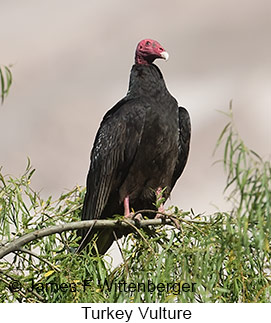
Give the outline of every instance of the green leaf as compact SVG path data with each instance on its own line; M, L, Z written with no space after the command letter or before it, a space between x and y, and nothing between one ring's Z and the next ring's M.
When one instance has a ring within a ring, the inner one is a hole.
M5 97L8 95L10 88L12 84L12 74L10 70L7 66L0 66L0 83L1 85L0 90L1 102L3 105Z

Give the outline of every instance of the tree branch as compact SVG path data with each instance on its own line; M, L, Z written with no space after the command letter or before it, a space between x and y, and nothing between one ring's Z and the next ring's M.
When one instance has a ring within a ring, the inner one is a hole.
M34 231L15 239L0 249L0 259L4 257L8 254L15 251L19 251L24 245L34 240L57 233L60 233L65 231L76 230L93 226L97 229L108 228L125 228L133 226L140 227L145 227L151 225L155 226L163 224L172 224L171 219L170 218L166 219L153 219L137 221L131 220L125 220L125 222L120 220L94 220L78 221L54 226Z

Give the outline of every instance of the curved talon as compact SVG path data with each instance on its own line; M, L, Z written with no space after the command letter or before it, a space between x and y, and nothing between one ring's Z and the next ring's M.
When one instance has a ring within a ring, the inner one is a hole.
M136 220L140 221L143 220L143 217L141 213L136 213L136 214L133 212L130 213L125 215L124 216L125 219Z
M139 221L143 220L143 217L141 213L137 213L136 215L134 214L132 218L134 220Z
M126 214L125 213L124 218L127 219L133 220L133 213L128 213L130 214Z
M171 220L174 224L177 229L180 229L179 221L172 215L163 214L159 213L157 213L154 219L160 219L165 220L167 218Z
M139 221L143 220L143 217L141 213L137 213L136 216L134 212L130 212L129 201L129 196L126 196L124 200L124 217L125 219L129 219L137 221Z
M157 213L154 219L166 219L167 216L165 214Z

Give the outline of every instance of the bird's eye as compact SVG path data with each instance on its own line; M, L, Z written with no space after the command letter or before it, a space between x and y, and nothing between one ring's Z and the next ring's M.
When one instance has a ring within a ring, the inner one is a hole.
M146 46L150 46L151 44L148 40L146 43Z

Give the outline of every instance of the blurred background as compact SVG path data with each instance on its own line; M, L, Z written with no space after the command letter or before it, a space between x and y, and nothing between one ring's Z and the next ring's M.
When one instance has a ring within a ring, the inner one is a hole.
M179 103L190 111L192 122L192 132L191 151L185 172L175 187L169 204L174 204L185 210L193 208L195 212L214 212L217 208L224 210L228 207L222 194L225 182L222 164L211 165L217 160L222 158L222 152L212 156L216 141L228 119L217 110L227 111L231 99L237 127L246 144L265 158L270 158L271 152L271 2L267 0L229 0L225 1L209 0L128 1L122 0L73 0L0 1L0 64L13 65L12 70L14 82L4 105L0 107L0 165L4 174L21 175L26 167L28 155L36 171L32 184L45 198L52 194L56 198L60 193L77 185L84 185L89 165L89 155L98 126L105 112L126 94L130 70L134 60L134 53L137 43L144 38L152 38L158 40L170 54L169 62L157 61L166 81L169 90Z

